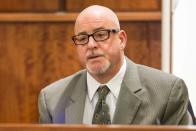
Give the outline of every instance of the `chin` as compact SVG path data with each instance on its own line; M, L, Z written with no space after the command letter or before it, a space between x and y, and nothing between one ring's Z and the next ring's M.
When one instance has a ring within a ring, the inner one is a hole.
M102 75L106 73L110 68L111 67L111 63L109 62L105 63L107 64L101 65L88 65L87 63L86 67L89 72L94 75Z

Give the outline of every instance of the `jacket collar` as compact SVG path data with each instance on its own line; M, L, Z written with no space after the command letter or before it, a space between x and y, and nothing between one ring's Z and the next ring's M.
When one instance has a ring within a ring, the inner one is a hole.
M137 94L140 93L140 92L142 88L136 64L131 61L127 58L126 57L127 63L127 67L123 82L121 88L117 103L114 117L113 122L115 124L128 124L132 123L137 112L140 106L141 102L141 101Z
M74 89L71 96L68 98L70 98L69 100L69 104L65 109L65 123L72 124L82 124L83 120L83 116L85 103L86 94L87 90L86 77L86 71L84 71L76 84L75 87L71 87L69 88L74 88Z
M127 63L127 67L123 82L121 88L120 93L118 98L115 112L113 122L111 123L116 124L128 124L132 123L141 103L141 101L138 95L136 94L141 93L142 86L140 81L138 72L136 64L127 58L126 59ZM75 86L75 89L74 87L70 87L70 88L74 88L72 95L70 97L68 106L66 106L65 111L65 122L69 124L82 124L83 120L83 116L85 103L86 94L87 90L86 75L86 71L84 71Z

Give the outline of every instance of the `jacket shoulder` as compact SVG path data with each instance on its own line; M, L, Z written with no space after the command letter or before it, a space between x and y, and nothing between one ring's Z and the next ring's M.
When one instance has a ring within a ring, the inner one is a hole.
M78 83L75 81L79 80L82 75L84 75L85 71L86 72L85 70L81 70L81 71L75 73L69 76L56 81L50 84L42 89L41 92L43 92L49 96L53 95L53 94L57 95L55 94L59 94L59 95L64 92L71 82L72 83Z
M139 76L140 76L141 80L153 81L156 82L156 81L162 83L166 84L167 83L174 84L176 80L180 80L180 78L172 74L167 73L157 69L153 68L143 65L141 65L137 64Z

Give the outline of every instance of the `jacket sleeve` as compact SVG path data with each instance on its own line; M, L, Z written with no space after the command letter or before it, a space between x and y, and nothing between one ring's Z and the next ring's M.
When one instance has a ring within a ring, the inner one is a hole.
M41 90L38 98L38 102L39 116L39 123L43 124L46 123L52 123L52 120L49 112L47 106L47 102L46 102L44 90Z
M176 79L171 90L170 95L168 99L167 107L166 108L162 122L162 124L167 124L165 125L170 124L179 125L192 125L193 123L193 121L190 114L187 109L189 101L188 92L187 88L183 80L179 79Z

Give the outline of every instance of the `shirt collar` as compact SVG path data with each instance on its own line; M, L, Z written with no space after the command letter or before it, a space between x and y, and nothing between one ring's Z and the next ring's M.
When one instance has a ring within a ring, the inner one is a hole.
M126 68L126 61L124 57L123 64L118 72L108 83L107 83L103 85L107 85L111 92L115 97L117 100L120 90L121 84L123 80L125 74ZM88 96L91 102L97 90L101 84L102 83L100 83L91 76L90 73L87 72L87 84L88 92Z

